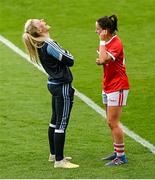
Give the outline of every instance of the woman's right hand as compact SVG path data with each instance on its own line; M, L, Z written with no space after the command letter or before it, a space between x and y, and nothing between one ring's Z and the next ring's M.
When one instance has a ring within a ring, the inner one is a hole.
M105 41L107 36L107 30L102 30L99 36L101 38L99 39Z

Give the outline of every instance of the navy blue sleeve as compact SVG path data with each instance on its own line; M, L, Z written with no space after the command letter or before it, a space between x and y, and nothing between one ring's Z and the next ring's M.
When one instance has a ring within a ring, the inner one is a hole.
M51 41L47 41L48 44L47 49L47 53L52 56L56 58L56 59L60 61L64 64L68 66L73 66L74 62L74 57L68 52L70 51L65 50L56 43L57 42Z

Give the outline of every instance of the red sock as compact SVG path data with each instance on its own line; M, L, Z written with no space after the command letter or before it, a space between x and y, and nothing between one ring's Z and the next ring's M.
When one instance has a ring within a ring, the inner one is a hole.
M124 149L124 143L120 144L118 144L114 143L114 148L116 151L117 157L123 157L121 156L125 155L125 149L124 151L125 147Z

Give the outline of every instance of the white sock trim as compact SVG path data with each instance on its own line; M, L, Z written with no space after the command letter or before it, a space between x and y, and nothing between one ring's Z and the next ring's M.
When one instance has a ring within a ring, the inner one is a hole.
M64 130L62 129L55 129L55 133L64 133Z
M56 125L50 123L49 126L49 127L56 128Z

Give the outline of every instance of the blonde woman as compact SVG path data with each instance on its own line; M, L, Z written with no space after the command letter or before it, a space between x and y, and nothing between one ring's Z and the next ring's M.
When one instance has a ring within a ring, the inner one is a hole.
M46 24L46 22L42 19L28 19L25 25L23 36L24 43L32 61L36 63L41 64L44 69L48 75L48 81L47 85L50 92L52 96L52 114L51 121L49 125L48 134L49 141L50 151L49 161L54 162L54 168L76 168L80 166L75 164L74 164L69 161L72 157L64 157L64 149L66 129L69 121L70 113L72 108L74 95L74 90L71 84L73 79L72 74L69 67L73 66L74 62L74 58L68 51L63 49L54 41L50 38L49 33L50 26Z

